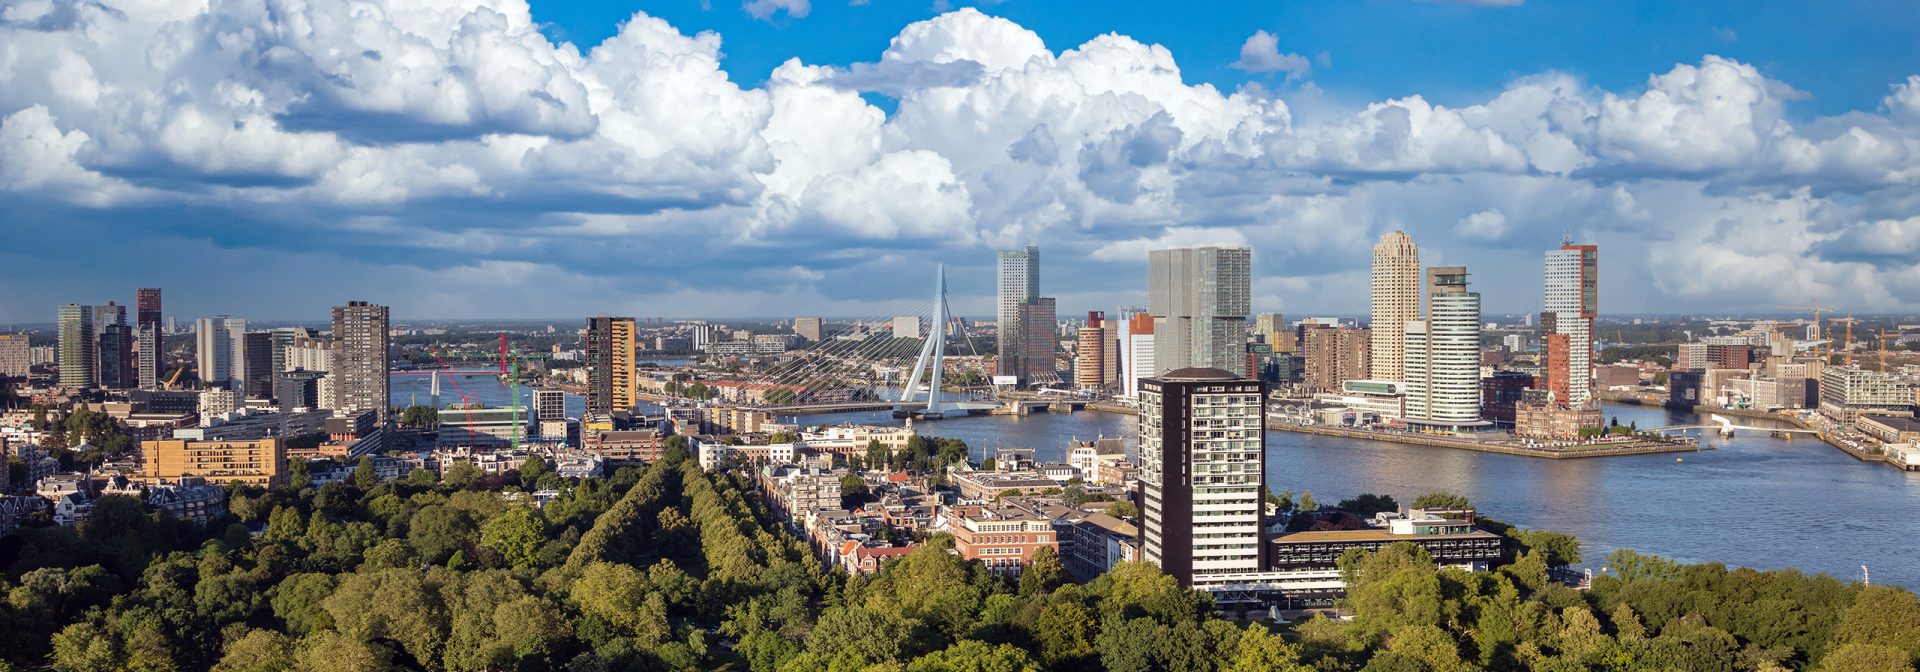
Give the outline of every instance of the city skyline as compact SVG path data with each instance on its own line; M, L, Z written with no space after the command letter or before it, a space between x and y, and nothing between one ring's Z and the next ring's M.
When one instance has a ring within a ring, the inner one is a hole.
M1405 228L1425 249L1424 261L1476 268L1490 314L1540 312L1538 252L1563 235L1606 247L1617 269L1600 281L1615 314L1739 311L1843 300L1857 313L1917 310L1912 179L1920 154L1920 90L1907 15L1871 5L1738 11L1712 2L1650 17L1534 3L1404 3L1326 7L1204 6L1173 22L1149 10L1086 15L1020 2L936 14L923 8L754 3L787 11L656 7L656 15L498 1L489 34L523 71L466 62L447 42L466 10L364 12L306 34L252 26L264 41L240 49L292 54L302 67L263 72L197 47L172 62L114 58L119 51L258 17L156 16L141 9L40 16L24 5L0 32L36 55L9 64L0 97L0 203L13 215L15 244L0 254L0 322L45 322L48 304L131 298L126 287L167 287L171 315L294 319L323 310L340 295L369 297L412 319L548 318L597 313L690 316L854 315L897 288L870 280L948 262L956 313L981 316L994 308L993 250L1036 244L1049 248L1049 289L1064 314L1145 303L1144 285L1112 281L1144 267L1147 249L1222 244L1254 248L1254 311L1362 314L1368 249L1382 232ZM403 50L475 80L414 78L364 54ZM1626 35L1647 47L1628 56L1579 46ZM663 108L637 90L668 92L694 102ZM1566 41L1542 39L1569 21L1586 29ZM165 81L183 82L179 96L149 95ZM1443 69L1427 62L1435 50L1460 56ZM827 25L846 27L852 40L825 39ZM406 47L369 36L411 34ZM1515 43L1482 47L1484 31ZM72 239L122 242L81 248ZM276 286L273 297L238 287Z

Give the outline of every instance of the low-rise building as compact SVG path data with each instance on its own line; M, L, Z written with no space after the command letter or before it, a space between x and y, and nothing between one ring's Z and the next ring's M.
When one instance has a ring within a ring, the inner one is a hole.
M992 501L1004 495L1038 494L1049 489L1061 487L1059 482L1033 472L1007 473L988 471L954 472L949 475L951 481L958 490L962 499Z
M589 433L585 438L585 451L612 463L648 463L660 461L664 450L665 438L658 430L621 430Z
M1894 415L1865 414L1858 417L1855 422L1855 427L1868 435L1887 443L1912 444L1920 443L1920 420L1910 416Z
M1526 399L1515 405L1515 434L1519 437L1549 440L1572 440L1580 438L1583 430L1604 430L1604 414L1597 406L1562 407L1545 398L1546 390L1529 391Z
M963 559L981 561L991 572L1005 576L1018 576L1040 548L1052 548L1057 555L1059 543L1051 520L1011 505L961 506L944 509L945 529L953 538L955 550Z
M287 474L287 460L283 442L278 437L248 441L218 441L162 440L141 442L141 479L151 482L196 477L217 483L234 482L269 487L282 484Z
M1068 464L1076 470L1081 478L1091 483L1099 483L1099 469L1102 464L1111 461L1126 461L1125 446L1122 439L1101 437L1088 442L1071 441L1068 453Z
M1066 524L1057 526L1061 559L1066 570L1076 581L1085 582L1091 581L1112 568L1117 562L1137 560L1139 531L1137 526L1105 513L1088 513Z
M1500 536L1474 527L1472 519L1445 518L1438 516L1411 516L1394 520L1388 529L1378 529L1298 532L1274 537L1270 542L1270 566L1277 570L1337 568L1340 557L1353 547L1373 552L1391 543L1410 542L1426 550L1440 567L1454 567L1471 571L1485 571L1501 557L1503 540Z

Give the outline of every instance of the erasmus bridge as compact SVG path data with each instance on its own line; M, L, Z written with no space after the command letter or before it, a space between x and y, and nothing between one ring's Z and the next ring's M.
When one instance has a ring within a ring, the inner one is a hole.
M937 419L989 412L1002 407L986 384L984 362L964 321L953 318L948 300L944 264L934 268L932 287L922 298L887 304L891 312L835 321L832 330L824 330L820 340L784 354L777 364L743 381L716 383L737 388L744 397L759 400L742 406L781 415L864 410L892 410L897 417ZM949 341L963 349L965 362L948 362ZM950 386L949 368L956 368L970 384ZM901 333L909 328L918 333Z

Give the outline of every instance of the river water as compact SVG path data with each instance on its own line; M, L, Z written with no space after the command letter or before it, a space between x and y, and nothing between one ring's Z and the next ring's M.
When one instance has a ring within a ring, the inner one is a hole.
M1283 432L1268 432L1268 486L1275 491L1311 491L1317 500L1328 504L1363 493L1388 494L1404 505L1425 491L1448 490L1465 495L1488 515L1522 527L1559 530L1581 538L1587 566L1598 568L1612 549L1627 548L1689 562L1714 562L1765 569L1797 568L1857 581L1865 564L1874 581L1920 589L1920 474L1860 462L1812 438L1778 439L1747 431L1733 438L1701 437L1715 449L1682 454L1555 460ZM1118 436L1133 444L1133 417L1085 411L1071 414L1038 413L1028 416L976 416L915 424L921 434L965 440L978 460L999 448L1033 448L1041 461L1063 461L1068 441ZM443 404L465 397L494 406L509 403L510 390L490 376L442 378ZM1698 416L1648 407L1608 405L1607 414L1642 428L1703 424ZM791 417L807 424L902 424L885 411ZM391 393L395 403L427 402L428 376L395 374ZM568 395L569 414L578 414L585 404L577 395Z
M1873 581L1920 588L1920 475L1859 461L1812 438L1778 439L1747 431L1733 438L1703 437L1715 449L1683 454L1555 460L1283 432L1268 432L1268 484L1273 491L1311 491L1318 501L1329 504L1362 493L1389 494L1404 505L1422 493L1445 489L1465 495L1486 514L1515 525L1567 532L1583 540L1584 565L1598 569L1613 548L1627 548L1689 562L1714 562L1765 569L1797 568L1857 581L1865 564ZM919 424L921 434L963 439L979 458L997 447L1034 447L1038 460L1063 461L1068 439L1118 435L1133 443L1132 417L1095 412L1017 417L979 416ZM1642 428L1702 424L1696 415L1646 407L1607 406L1607 414ZM806 423L899 424L885 412L799 416Z

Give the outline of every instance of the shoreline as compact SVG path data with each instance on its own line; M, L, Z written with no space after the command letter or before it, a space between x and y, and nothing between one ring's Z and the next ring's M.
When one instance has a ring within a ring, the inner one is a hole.
M1309 434L1411 445L1429 446L1546 459L1574 459L1695 452L1701 449L1695 444L1671 444L1648 442L1635 442L1612 446L1600 446L1569 450L1561 450L1492 444L1441 436L1392 433L1342 428L1299 425L1265 419L1264 424L1267 430ZM1088 404L1087 410L1135 416L1136 411L1128 407L1108 404Z
M1703 416L1714 414L1733 417L1770 420L1787 423L1799 429L1813 431L1821 442L1861 462L1882 464L1904 472L1902 466L1892 461L1886 453L1870 454L1844 444L1823 429L1805 421L1794 415L1786 415L1748 409L1733 409L1702 405L1682 406L1663 403L1654 403L1636 396L1605 393L1600 397L1607 402L1646 407L1661 407L1686 411Z

